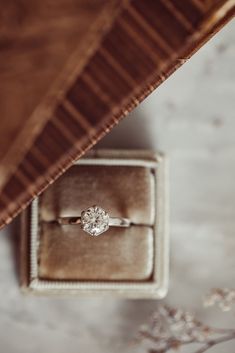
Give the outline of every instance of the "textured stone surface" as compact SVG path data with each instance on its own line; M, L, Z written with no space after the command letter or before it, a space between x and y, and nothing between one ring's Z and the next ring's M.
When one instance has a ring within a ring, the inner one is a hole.
M234 38L235 24L231 23L182 68L155 92L128 118L115 129L100 145L107 147L140 148L160 149L168 153L171 161L170 179L171 195L171 237L172 241L171 280L169 295L165 301L169 304L183 307L195 311L199 317L216 326L226 327L235 326L234 316L211 309L204 310L201 305L203 295L212 287L223 286L234 287L235 249L234 231L235 227L234 207L235 193L234 179L235 175L235 125L234 116L235 48ZM158 304L154 301L131 301L95 298L79 299L61 299L24 297L19 292L16 273L15 248L18 228L16 224L1 231L0 244L0 334L1 350L7 353L40 353L44 351L63 353L68 351L72 353L82 352L93 353L140 352L140 348L130 345L133 336L140 324L145 321L149 314ZM229 345L223 345L212 351L221 353L229 351Z

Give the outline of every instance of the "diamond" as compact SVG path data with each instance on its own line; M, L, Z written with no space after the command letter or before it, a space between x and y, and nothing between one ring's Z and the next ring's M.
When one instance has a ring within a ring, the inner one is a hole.
M109 216L107 212L103 209L100 207L95 205L95 206L90 207L81 213L81 228L86 232L93 236L97 236L108 230L109 226Z

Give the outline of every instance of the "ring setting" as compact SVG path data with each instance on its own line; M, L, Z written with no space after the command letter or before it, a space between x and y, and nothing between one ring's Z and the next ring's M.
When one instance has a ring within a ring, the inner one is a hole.
M57 222L63 225L75 225L80 224L81 228L87 233L92 236L96 236L100 235L108 230L110 226L121 227L129 227L131 223L129 219L125 218L110 217L107 211L100 206L94 205L81 212L81 217L60 217Z
M98 206L94 206L90 207L81 213L81 228L90 235L97 236L103 233L109 229L109 215L105 210Z

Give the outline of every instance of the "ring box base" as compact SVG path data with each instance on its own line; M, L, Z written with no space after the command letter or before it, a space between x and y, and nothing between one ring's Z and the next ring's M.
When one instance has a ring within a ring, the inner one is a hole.
M99 150L90 152L87 156L76 163L60 178L39 197L35 199L31 205L22 215L21 258L21 286L24 292L37 294L76 295L110 295L125 298L161 298L166 295L168 284L168 272L169 250L167 226L166 180L165 171L165 158L160 154L147 151ZM97 237L91 237L75 225L60 225L53 221L58 217L78 216L85 209L95 203L109 212L111 216L129 218L132 223L129 228L110 227L108 231Z

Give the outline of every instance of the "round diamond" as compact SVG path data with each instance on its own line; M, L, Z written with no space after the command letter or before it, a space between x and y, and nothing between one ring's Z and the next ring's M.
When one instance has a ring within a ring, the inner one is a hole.
M107 212L105 210L98 206L94 206L90 207L86 210L82 212L81 217L81 226L83 230L93 236L97 236L101 234L106 231L109 227L109 216Z

